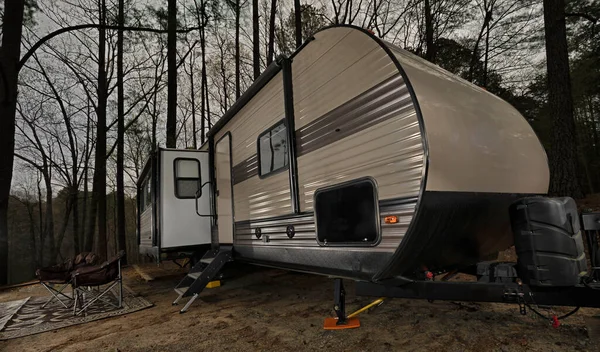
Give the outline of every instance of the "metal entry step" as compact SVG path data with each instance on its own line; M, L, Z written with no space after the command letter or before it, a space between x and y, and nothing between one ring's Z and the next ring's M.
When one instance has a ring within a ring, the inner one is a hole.
M217 250L213 250L206 253L202 258L179 283L174 290L179 296L171 303L176 306L182 298L192 296L180 311L181 314L187 311L187 310L206 286L210 282L215 278L226 263L232 261L232 248L223 246Z

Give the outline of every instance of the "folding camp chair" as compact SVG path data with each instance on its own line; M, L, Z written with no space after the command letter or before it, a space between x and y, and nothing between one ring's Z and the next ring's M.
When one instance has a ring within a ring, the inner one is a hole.
M121 259L125 256L125 251L120 251L118 255L100 265L81 268L72 272L71 277L71 284L73 288L75 302L73 306L73 315L78 315L85 311L97 301L101 300L117 308L121 308L123 295L121 268ZM115 287L119 289L117 291L118 305L108 300L103 299L106 293L111 292ZM101 285L111 284L108 287L101 289ZM85 297L90 295L90 299L86 302Z
M75 259L68 259L62 263L50 267L38 268L36 271L36 277L40 280L40 284L50 292L51 296L47 302L41 307L44 308L55 299L59 301L65 308L70 308L65 302L73 300L73 296L70 297L63 293L63 290L71 284L71 272L76 269L90 265L95 265L97 261L97 257L95 254L87 252L82 252L75 257Z

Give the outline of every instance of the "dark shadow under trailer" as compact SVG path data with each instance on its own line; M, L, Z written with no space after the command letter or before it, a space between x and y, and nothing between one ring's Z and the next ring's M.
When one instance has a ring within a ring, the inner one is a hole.
M518 305L520 314L527 314L528 309L549 321L555 328L560 325L559 321L575 313L581 307L600 308L600 250L599 246L600 228L600 213L586 213L581 216L581 231L584 235L588 251L591 267L585 276L579 276L575 285L553 285L551 281L535 280L540 278L538 271L545 267L536 260L527 266L522 263L506 262L486 262L477 264L471 271L477 273L478 281L447 281L454 273L446 274L438 279L430 271L424 271L418 276L424 279L413 279L401 277L379 283L360 281L356 282L356 295L364 296L417 299L452 301L505 303ZM342 279L335 279L334 296L334 308L339 326L348 322L345 307L345 292ZM580 254L573 258L561 257L555 253L553 260L564 260L564 268L568 269L569 265L581 267L583 249L582 245L573 250ZM572 311L562 316L546 316L538 311L553 306L562 306L575 307ZM517 252L530 245L534 256L538 255L534 236L526 237L527 244L520 243L516 235ZM579 222L577 218L566 216L573 225L569 232L574 236L579 230ZM524 234L535 233L536 229L531 224L532 220L528 217L525 222ZM568 251L564 243L555 248L555 252ZM542 245L538 243L537 247L548 246L548 242ZM587 268L587 263L583 255L583 262ZM532 284L524 283L523 277ZM542 231L547 234L547 227ZM555 273L551 275L563 275Z

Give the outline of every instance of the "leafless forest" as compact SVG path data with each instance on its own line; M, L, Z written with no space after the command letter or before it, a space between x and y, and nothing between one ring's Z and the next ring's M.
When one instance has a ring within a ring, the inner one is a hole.
M318 29L332 24L350 24L372 30L375 35L410 51L482 87L511 103L528 119L547 149L551 171L551 193L579 198L599 192L600 66L600 0L591 0L392 0L14 0L0 2L1 23L0 72L0 285L31 280L36 266L57 262L83 250L93 250L105 258L126 247L129 263L143 260L136 253L135 200L136 181L150 151L161 147L200 148L208 131L264 69L281 55L289 55Z

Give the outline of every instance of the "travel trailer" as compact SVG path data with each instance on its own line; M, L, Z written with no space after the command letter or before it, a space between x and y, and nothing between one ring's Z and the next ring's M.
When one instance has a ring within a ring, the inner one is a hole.
M550 176L545 151L529 124L515 108L496 96L392 44L380 40L366 30L351 26L332 26L316 33L290 57L282 57L270 65L208 133L208 142L198 151L159 150L151 159L138 186L140 247L157 258L174 249L210 249L177 288L180 297L193 296L183 312L223 264L231 260L356 280L365 283L407 283L445 273L472 268L515 243L508 206L523 198L547 194Z

